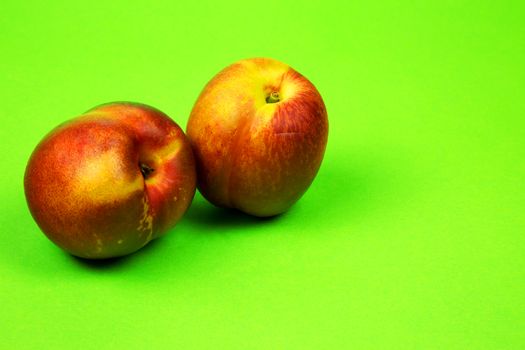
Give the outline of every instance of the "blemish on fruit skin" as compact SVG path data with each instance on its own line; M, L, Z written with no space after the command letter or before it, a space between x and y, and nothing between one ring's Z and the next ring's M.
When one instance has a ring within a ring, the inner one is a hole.
M96 246L97 253L100 253L102 250L102 240L99 238L97 238L97 248Z
M120 238L117 242L119 245L123 243L123 240L121 239Z
M143 207L143 211L141 216L137 230L143 232L148 232L148 235L146 239L144 244L145 244L151 240L153 233L153 226L152 228L153 221L153 217L149 212L149 203L145 196L142 200Z

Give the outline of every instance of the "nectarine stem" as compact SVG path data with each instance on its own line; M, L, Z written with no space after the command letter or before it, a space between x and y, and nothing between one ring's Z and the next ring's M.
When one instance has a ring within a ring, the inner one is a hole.
M139 163L140 170L144 178L147 179L149 176L154 170L154 169L145 164L141 163Z
M274 91L266 98L266 102L269 103L275 103L280 101L280 97L278 92L276 91Z

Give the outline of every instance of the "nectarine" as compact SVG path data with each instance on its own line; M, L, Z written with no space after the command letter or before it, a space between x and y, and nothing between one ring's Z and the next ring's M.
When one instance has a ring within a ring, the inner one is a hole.
M177 223L189 206L195 193L196 179L194 159L189 142L180 127L162 112L146 105L134 103L111 103L97 107L51 131L38 145L31 156L26 169L24 184L27 201L32 215L39 226L49 239L65 250L76 256L95 259L120 256L132 253L163 234Z
M195 153L197 168L198 187L203 196L217 206L236 208L247 213L257 216L271 216L284 212L302 196L314 179L322 161L327 141L328 123L326 108L320 94L311 82L286 64L266 57L240 61L222 70L204 88L194 106L187 125L187 133Z

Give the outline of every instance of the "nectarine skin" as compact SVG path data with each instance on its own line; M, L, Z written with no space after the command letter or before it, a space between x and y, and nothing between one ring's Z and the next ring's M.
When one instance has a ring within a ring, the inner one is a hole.
M65 250L76 256L95 259L126 255L139 249L152 240L162 235L180 219L190 205L195 192L196 183L195 164L190 144L180 127L163 113L149 106L135 103L111 103L97 107L51 131L38 145L31 156L26 169L24 184L26 197L30 211L38 225L48 238Z
M325 152L328 134L328 122L326 109L320 94L311 82L286 64L266 57L240 61L222 70L205 87L194 106L187 125L187 133L193 148L197 163L198 187L203 196L217 206L235 208L250 214L263 217L279 214L287 210L304 194L316 176Z

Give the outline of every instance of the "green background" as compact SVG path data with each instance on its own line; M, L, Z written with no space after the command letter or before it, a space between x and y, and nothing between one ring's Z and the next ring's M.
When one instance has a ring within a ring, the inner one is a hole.
M77 2L11 1L0 3L0 92L1 142L0 347L8 349L155 349L525 349L525 163L525 11L519 1L310 1L162 2L132 1ZM284 61L309 78L324 96L330 119L329 142L323 165L309 192L287 214L265 221L214 208L198 194L185 218L168 235L128 258L104 263L87 263L59 251L39 230L27 210L22 183L25 164L36 143L54 126L102 102L129 100L152 104L184 126L193 104L205 83L222 68L239 59L265 55Z

